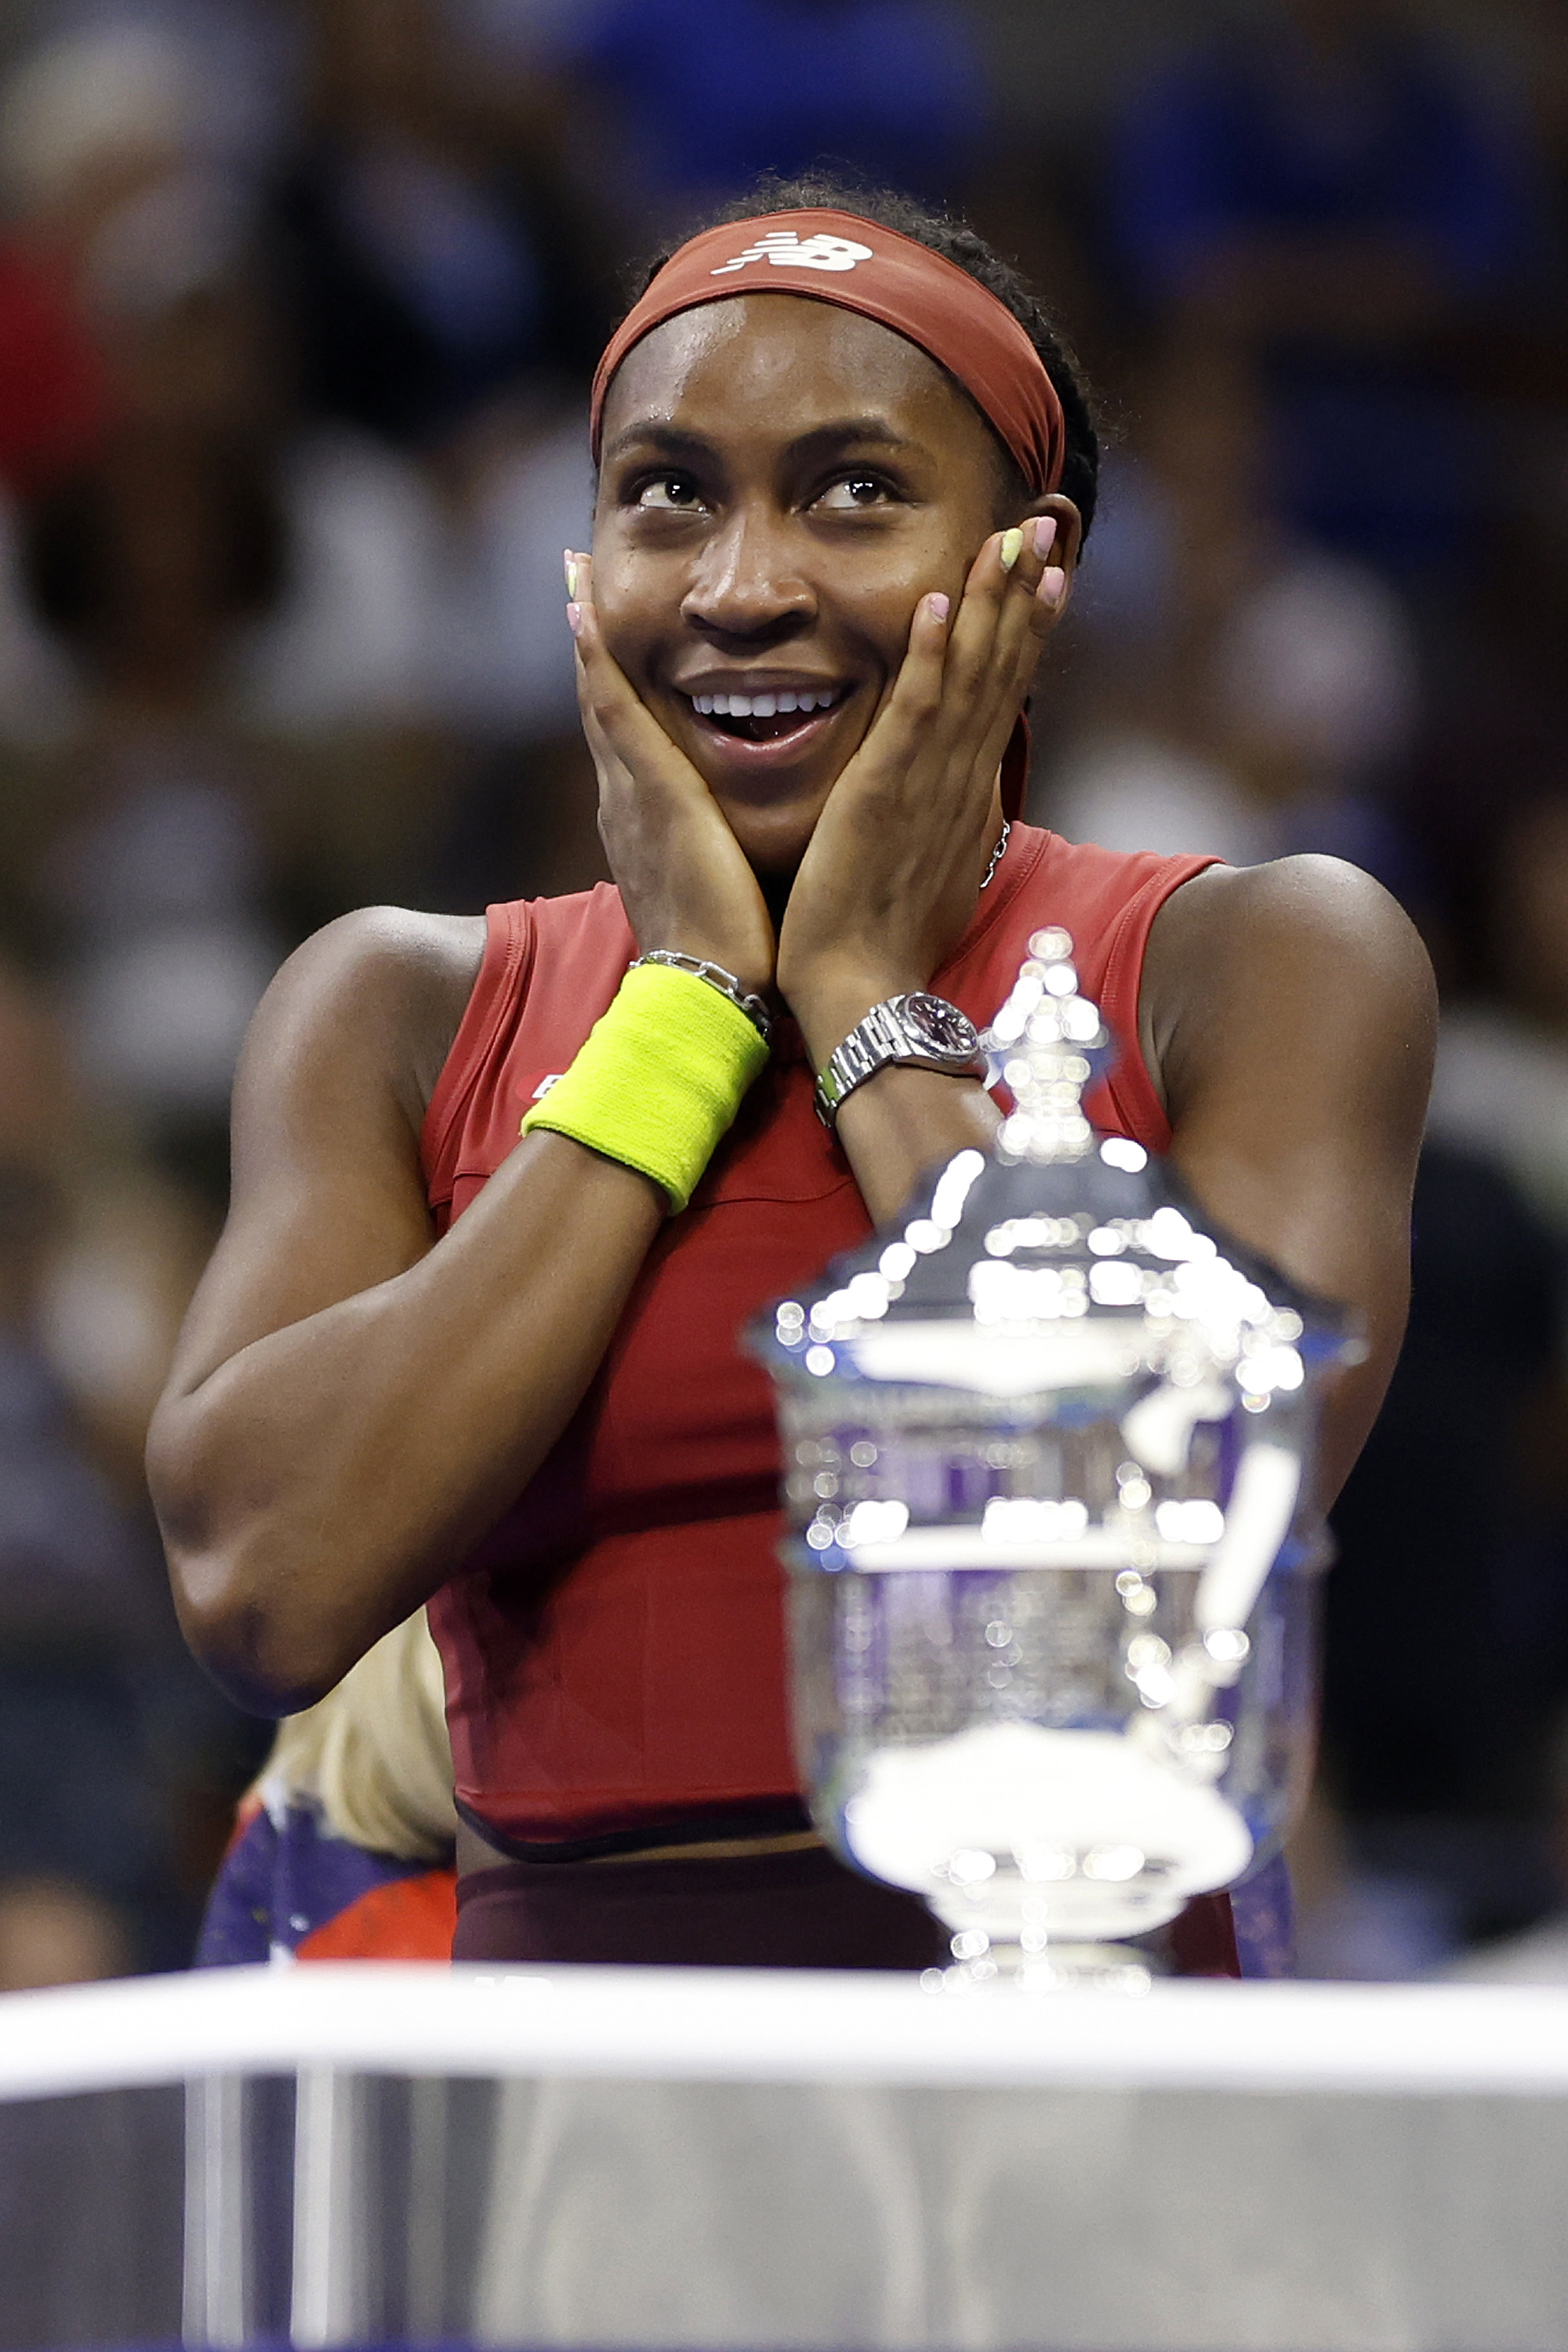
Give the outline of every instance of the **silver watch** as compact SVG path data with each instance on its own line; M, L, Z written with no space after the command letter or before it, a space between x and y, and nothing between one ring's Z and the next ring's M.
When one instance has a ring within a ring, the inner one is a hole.
M910 1066L956 1076L983 1074L987 1064L975 1026L957 1006L927 992L913 992L875 1004L838 1046L817 1078L815 1100L818 1117L831 1129L843 1102L854 1089L888 1064Z

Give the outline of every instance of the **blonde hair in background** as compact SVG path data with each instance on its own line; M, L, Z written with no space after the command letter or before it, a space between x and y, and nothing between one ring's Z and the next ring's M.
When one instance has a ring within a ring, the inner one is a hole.
M379 1641L324 1699L281 1723L258 1790L273 1813L289 1802L314 1801L333 1835L363 1848L409 1861L437 1861L448 1854L458 1830L441 1664L422 1609Z

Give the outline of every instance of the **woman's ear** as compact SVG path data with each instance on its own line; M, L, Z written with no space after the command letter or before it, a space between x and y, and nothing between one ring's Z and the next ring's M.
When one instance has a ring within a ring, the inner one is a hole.
M1061 568L1072 578L1082 545L1083 530L1081 513L1074 501L1061 493L1044 494L1031 503L1026 511L1026 520L1048 515L1056 520L1057 532L1047 562Z

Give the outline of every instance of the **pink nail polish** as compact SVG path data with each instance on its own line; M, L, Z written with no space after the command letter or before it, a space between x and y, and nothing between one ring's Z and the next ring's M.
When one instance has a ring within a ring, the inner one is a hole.
M574 601L566 604L566 616L569 627L574 637L580 633L583 620L582 609L579 604Z
M1042 559L1047 555L1055 542L1058 530L1058 519L1050 514L1037 518L1035 524L1034 541L1036 553Z
M1067 579L1065 569L1052 566L1043 572L1037 592L1043 602L1054 608L1061 604L1066 593Z
M950 610L950 598L944 593L938 592L929 595L926 600L929 610L938 622L946 622Z

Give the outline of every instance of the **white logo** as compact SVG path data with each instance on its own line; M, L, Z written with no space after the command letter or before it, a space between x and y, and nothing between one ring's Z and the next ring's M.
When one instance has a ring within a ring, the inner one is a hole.
M531 1099L535 1102L542 1100L560 1081L564 1073L547 1074L533 1089Z
M829 272L851 271L860 261L874 257L872 249L851 239L819 232L802 241L795 232L771 232L739 256L710 272L715 276L737 272L751 263L764 260L774 266L798 267Z

